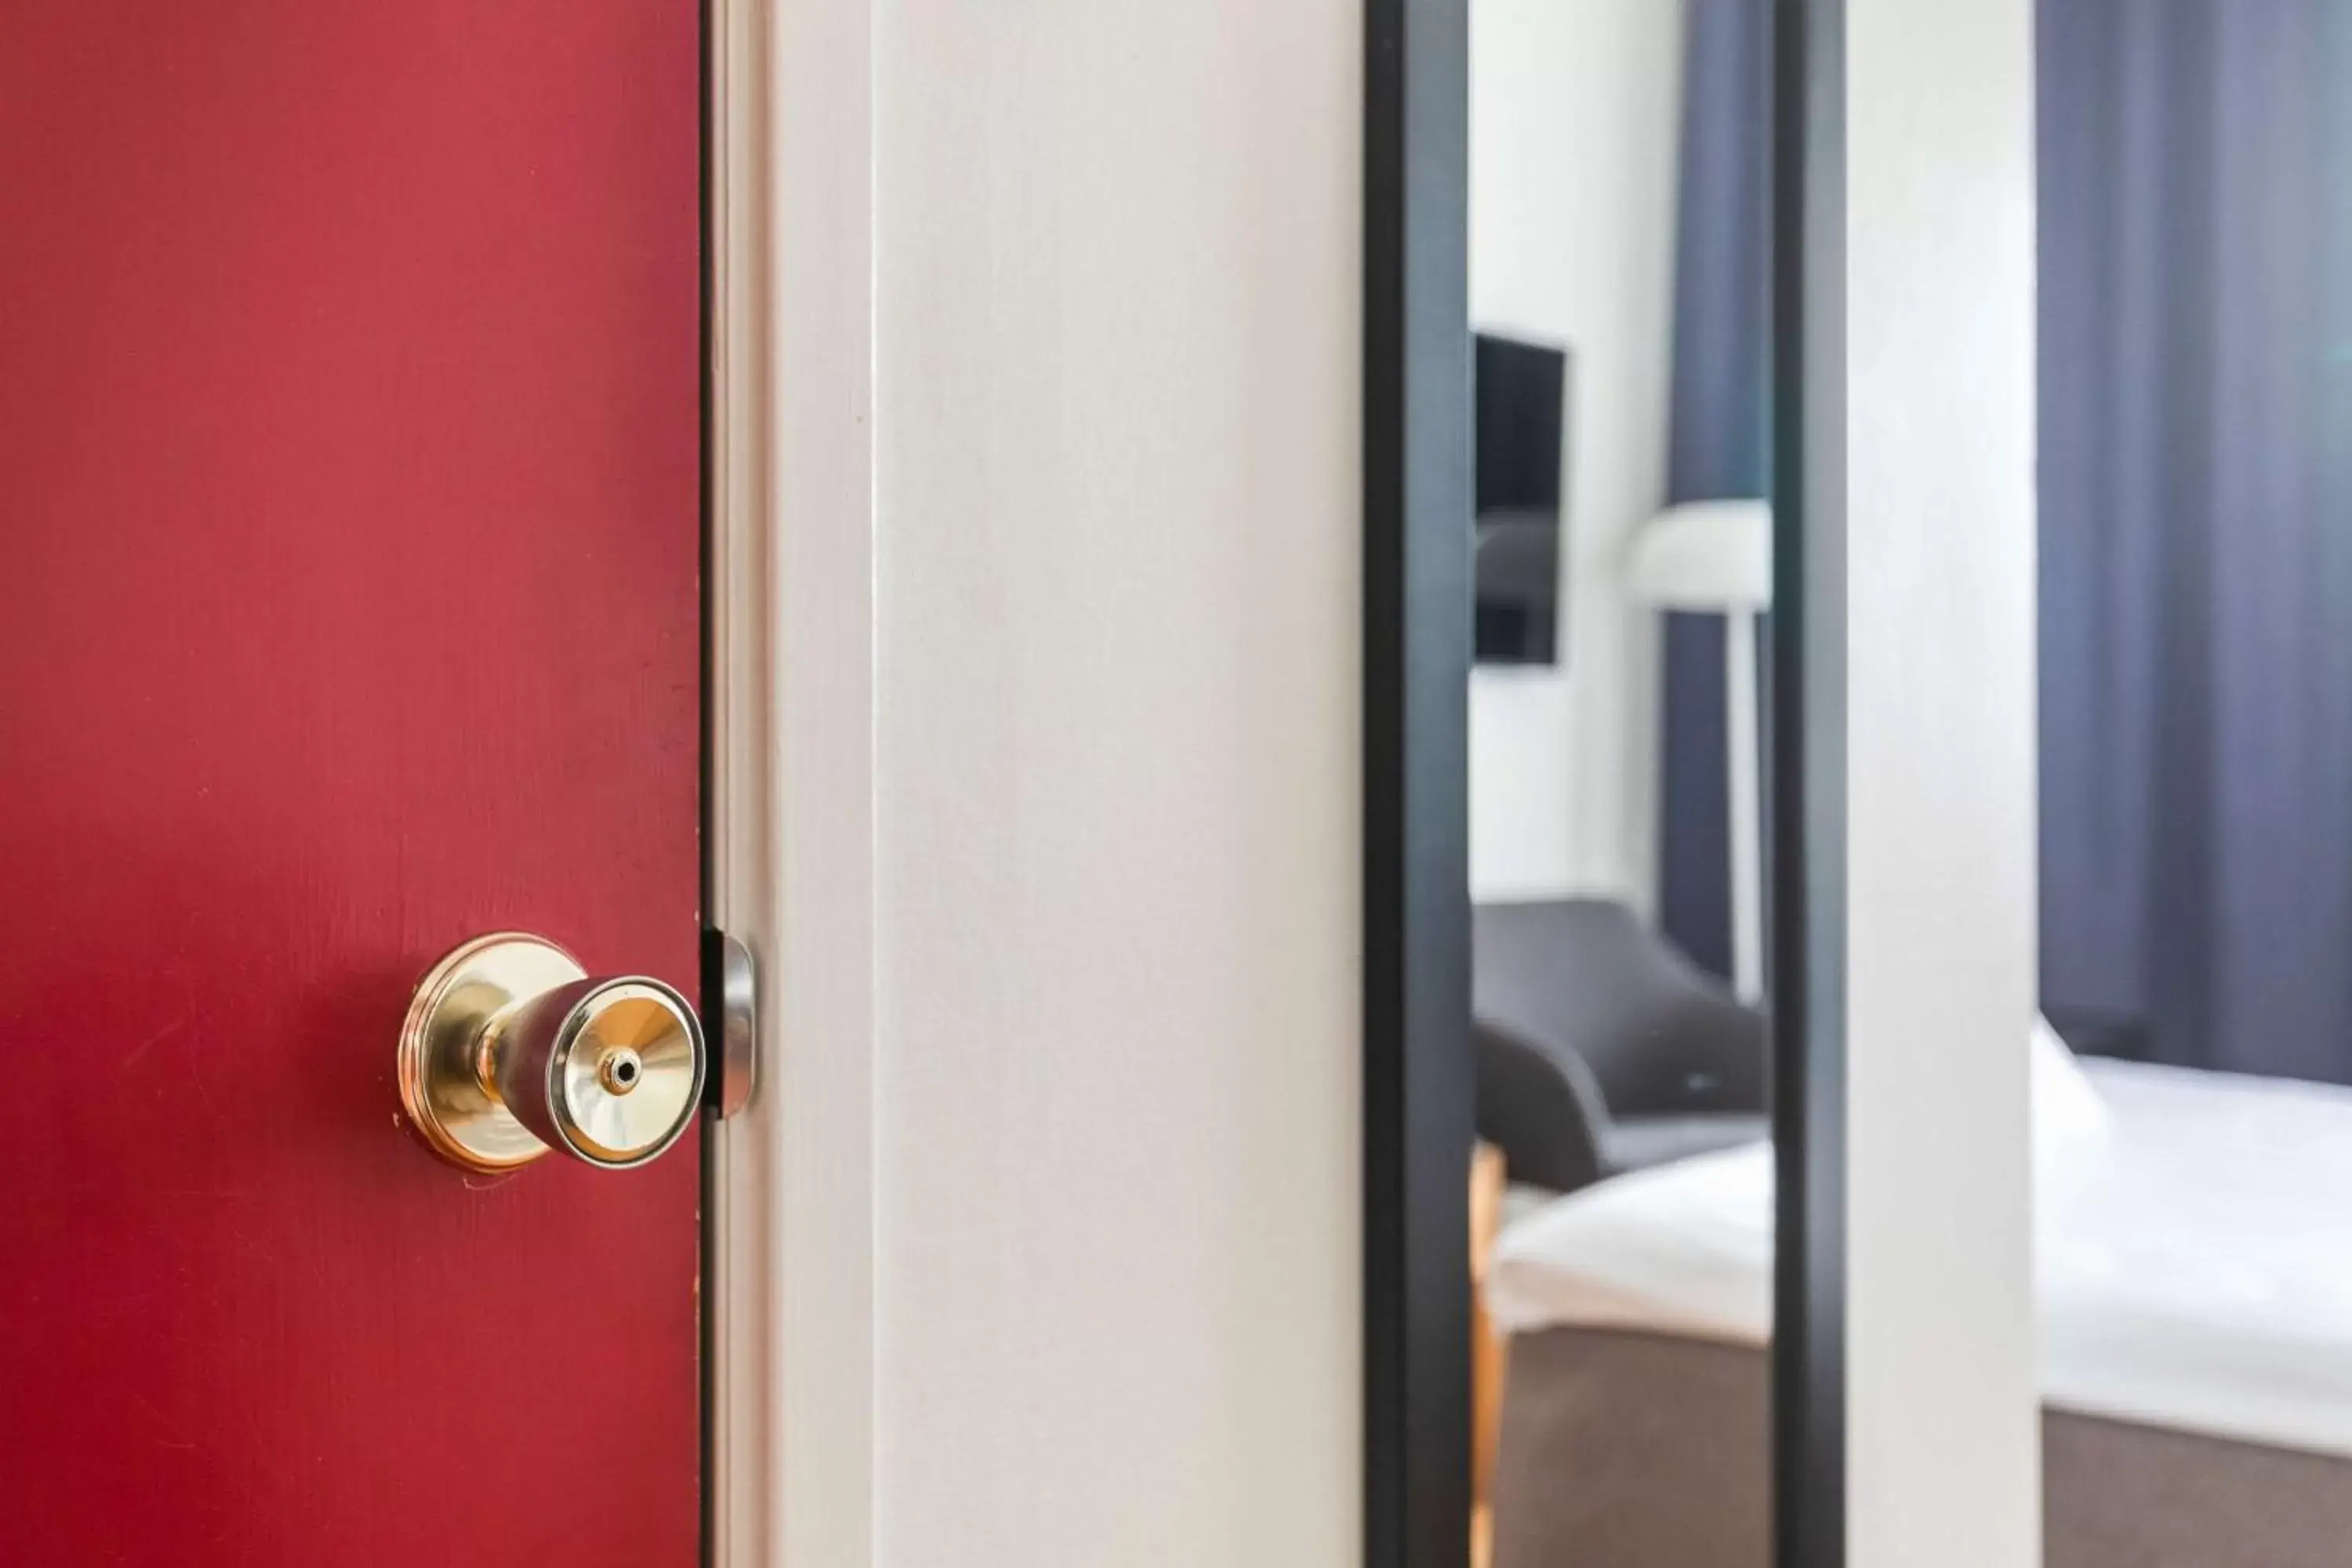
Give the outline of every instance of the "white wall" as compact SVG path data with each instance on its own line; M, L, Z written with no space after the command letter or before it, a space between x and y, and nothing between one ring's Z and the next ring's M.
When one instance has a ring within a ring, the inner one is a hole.
M2026 1047L2035 994L2033 98L2031 0L1866 0L1847 5L1847 333L1849 954L1849 1531L1856 1568L2028 1568L2039 1560L2038 1415Z
M1624 604L1616 582L1627 532L1660 507L1665 480L1683 32L1682 0L1472 0L1471 301L1478 325L1570 345L1575 354L1570 432L1565 664L1546 669L1481 668L1474 678L1471 710L1472 883L1478 898L1528 897L1577 889L1615 893L1648 909L1654 889L1659 633L1654 614Z
M1053 5L878 0L874 34L877 523L875 1560L894 1568L1075 1563L1349 1568L1360 1562L1359 921L1360 9L1359 0Z

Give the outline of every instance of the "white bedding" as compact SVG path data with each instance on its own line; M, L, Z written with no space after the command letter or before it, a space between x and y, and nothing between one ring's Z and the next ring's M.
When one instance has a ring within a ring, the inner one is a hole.
M2352 1090L2113 1062L2084 1066L2108 1110L2108 1126L2037 1157L2037 1243L2046 1402L2069 1411L2352 1458ZM1509 1226L1500 1239L1486 1289L1493 1319L1510 1332L1558 1326L1617 1327L1759 1345L1769 1336L1772 1237L1770 1152L1758 1144L1620 1178L1552 1202Z

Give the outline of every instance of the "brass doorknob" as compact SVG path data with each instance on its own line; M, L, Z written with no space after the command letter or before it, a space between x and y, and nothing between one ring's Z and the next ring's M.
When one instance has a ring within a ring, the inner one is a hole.
M509 1171L558 1149L596 1166L618 1169L642 1164L662 1152L685 1131L700 1101L707 1054L692 1005L677 990L649 976L591 977L567 952L541 937L501 931L470 940L442 958L415 987L398 1045L398 1078L407 1117L432 1149L455 1163L478 1172Z

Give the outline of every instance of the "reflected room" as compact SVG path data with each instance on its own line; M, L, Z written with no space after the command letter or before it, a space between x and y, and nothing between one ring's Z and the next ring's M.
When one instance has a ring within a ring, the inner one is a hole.
M1763 905L1761 642L1770 608L1768 6L1746 0L1475 0L1471 5L1470 304L1475 370L1475 662L1470 697L1470 833L1478 1142L1470 1185L1475 1300L1474 1562L1503 1568L1669 1568L1766 1560L1769 1480L1768 1363L1773 1250Z
M2303 1568L2352 1558L2352 15L2324 0L2042 0L2036 25L2039 1015L1984 1049L2021 1051L2032 1094L2032 1147L1983 1155L2032 1161L2045 1562L2054 1568ZM1475 364L1475 634L1469 768L1478 1142L1469 1184L1476 1302L1474 1561L1484 1568L1761 1568L1770 1561L1772 1210L1765 821L1771 611L1769 6L1754 0L1473 0L1469 289Z

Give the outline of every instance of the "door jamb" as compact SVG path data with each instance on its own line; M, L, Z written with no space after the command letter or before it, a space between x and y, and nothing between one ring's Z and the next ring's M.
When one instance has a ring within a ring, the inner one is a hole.
M874 1560L874 808L875 757L871 0L707 0L705 17L706 921L748 944L760 977L758 1083L751 1105L730 1120L704 1121L705 1548L711 1568L770 1568L785 1562L864 1568Z

